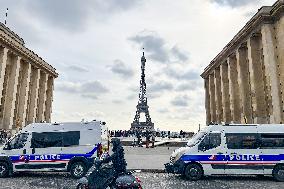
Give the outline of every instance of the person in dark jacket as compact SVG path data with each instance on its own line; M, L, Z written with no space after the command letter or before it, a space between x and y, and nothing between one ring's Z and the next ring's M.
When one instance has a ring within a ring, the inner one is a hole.
M119 139L115 138L114 137L111 141L112 145L113 143L113 149L112 147L113 154L103 159L104 160L99 160L95 161L95 169L91 170L90 173L87 173L87 177L90 189L104 189L108 187L109 181L113 180L113 179L118 177L121 174L126 173L126 168L127 164L124 157L124 150ZM108 162L112 162L112 166L110 167L102 167L101 165L105 163L110 163Z
M124 150L119 139L117 138L113 138L111 141L112 145L113 143L113 149L112 147L113 154L110 156L109 156L102 160L97 162L98 167L99 166L103 163L108 163L112 161L113 167L117 174L123 173L126 172L126 168L127 164L124 157Z

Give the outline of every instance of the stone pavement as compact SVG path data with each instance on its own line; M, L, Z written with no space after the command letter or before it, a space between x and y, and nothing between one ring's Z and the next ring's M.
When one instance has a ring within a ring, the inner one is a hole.
M226 177L228 176L212 177L206 177L201 180L197 181L189 181L180 176L164 173L134 173L134 175L139 177L142 182L143 189L213 189L211 188L218 189L283 189L283 183L274 181L271 177L265 177L261 178L250 176L245 177L239 176L234 176ZM16 174L12 177L4 178L0 178L0 188L3 189L75 189L76 187L77 180L70 177L69 173L45 173L20 173Z
M126 147L128 146L124 147L125 153L125 158L127 162L127 168L130 169L137 169L145 171L150 170L160 171L164 170L164 164L169 162L170 156L174 150L178 148L179 147L158 147L154 148L134 147Z

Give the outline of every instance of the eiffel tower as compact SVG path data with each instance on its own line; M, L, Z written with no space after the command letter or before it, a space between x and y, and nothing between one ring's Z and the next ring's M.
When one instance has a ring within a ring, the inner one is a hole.
M141 58L141 73L140 88L138 104L136 107L137 108L134 120L131 125L131 130L138 131L144 131L142 130L149 131L154 131L154 123L152 123L149 113L149 107L147 104L146 88L145 75L145 67L146 59L143 51L143 55ZM139 121L141 112L142 113L145 113L146 120L145 122L141 122Z

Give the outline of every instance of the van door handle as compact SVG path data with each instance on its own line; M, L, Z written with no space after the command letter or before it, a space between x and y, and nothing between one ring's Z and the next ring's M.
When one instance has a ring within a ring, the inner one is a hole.
M23 154L26 154L26 149L24 149L23 152Z
M32 148L32 154L35 154L35 148Z
M234 152L229 154L233 155L236 155L238 153Z
M220 155L224 154L221 152L216 153L219 155Z

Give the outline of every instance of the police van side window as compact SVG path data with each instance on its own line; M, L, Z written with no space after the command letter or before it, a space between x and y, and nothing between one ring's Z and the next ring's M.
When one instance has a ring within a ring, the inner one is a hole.
M224 136L226 136L226 142L228 149L256 149L259 147L258 136L257 134L251 133L253 134L237 133L228 133Z
M36 133L32 133L31 148L38 148L57 147L66 147L70 146L79 145L80 133L79 131L71 131L67 132L50 132Z
M67 132L62 132L63 144L64 147L72 146L77 145L79 145L80 136L80 132L78 131L71 131Z
M204 138L201 142L198 147L198 150L204 151L215 148L219 146L220 146L221 142L221 134L219 133L211 133L204 137Z
M265 134L261 134L261 148L266 149L275 149L279 148L283 149L284 147L284 134L278 134L269 133Z
M39 148L56 147L61 147L62 145L62 137L61 133L57 132L45 132L41 133L32 133L31 148Z

